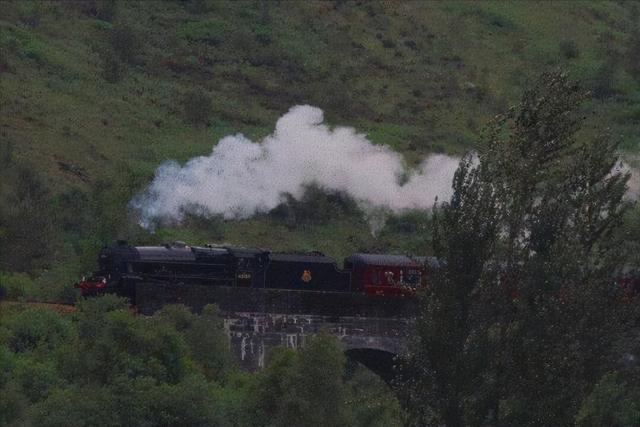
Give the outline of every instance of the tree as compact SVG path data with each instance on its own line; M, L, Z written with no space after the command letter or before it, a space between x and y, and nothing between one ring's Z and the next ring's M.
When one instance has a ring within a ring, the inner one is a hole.
M204 307L201 314L195 318L189 330L185 331L185 335L187 342L191 349L193 359L200 364L204 373L207 378L218 380L230 371L234 364L233 356L230 350L228 339L224 330L224 325L217 306L208 304Z
M578 108L588 95L560 72L545 73L533 89L526 91L519 105L490 123L475 154L464 157L454 179L454 196L434 212L434 251L444 265L432 279L404 372L406 383L401 393L413 425L560 425L572 423L586 394L607 370L607 355L616 339L634 323L633 304L621 306L611 278L624 261L616 252L615 232L627 207L623 200L628 175L616 172L615 143L609 138L586 139L580 131L583 122Z
M55 236L51 211L51 201L50 194L41 175L28 163L14 161L11 157L11 148L9 145L4 154L0 154L0 188L0 268L9 271L33 271L45 266L50 262L53 257Z
M256 389L256 399L257 413L262 414L259 425L278 426L336 426L353 425L347 402L347 390L343 379L345 357L336 340L328 335L319 335L314 337L297 353L283 349L272 355L272 359L260 379Z

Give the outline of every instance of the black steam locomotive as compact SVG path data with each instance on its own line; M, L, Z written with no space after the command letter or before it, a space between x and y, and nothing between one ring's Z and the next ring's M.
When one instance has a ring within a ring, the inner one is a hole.
M93 295L108 292L128 297L135 301L136 286L141 283L148 283L212 286L354 293L388 296L414 296L417 289L425 284L425 269L422 263L404 255L355 254L345 259L344 269L340 269L334 259L319 252L283 253L264 250L229 246L207 245L201 247L191 246L178 242L161 246L131 246L122 241L115 246L103 248L99 256L99 270L76 285L84 295Z

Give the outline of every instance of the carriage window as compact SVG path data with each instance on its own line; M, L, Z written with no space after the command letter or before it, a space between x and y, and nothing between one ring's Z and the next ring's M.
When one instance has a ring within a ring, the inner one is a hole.
M410 285L419 285L421 281L421 272L418 270L408 270L405 278L405 282Z
M371 272L371 283L374 285L379 285L380 283L380 272L376 270Z
M393 285L397 283L396 282L395 275L393 271L385 271L384 274L384 280L385 284L389 285Z

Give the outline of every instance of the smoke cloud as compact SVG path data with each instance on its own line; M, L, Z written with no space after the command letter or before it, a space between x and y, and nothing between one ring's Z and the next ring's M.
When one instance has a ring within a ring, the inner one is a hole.
M298 199L304 194L305 187L313 183L329 191L337 191L347 193L366 211L387 210L398 212L409 209L431 209L437 196L440 200L450 198L452 178L460 159L442 155L428 156L419 167L413 170L407 170L400 155L386 146L373 144L363 135L348 127L330 128L323 123L323 111L310 105L294 106L277 121L275 132L260 143L253 142L240 134L221 139L210 155L193 158L182 166L174 161L165 162L156 171L155 177L147 190L133 199L130 205L139 212L141 225L148 227L155 221L178 222L188 213L207 215L220 215L228 219L245 219L258 213L270 211L283 201L285 192Z
M633 201L637 201L640 197L640 169L631 165L634 164L638 165L638 157L627 154L624 156L624 160L620 161L615 172L628 173L630 176L627 185L627 190L625 194L625 199Z

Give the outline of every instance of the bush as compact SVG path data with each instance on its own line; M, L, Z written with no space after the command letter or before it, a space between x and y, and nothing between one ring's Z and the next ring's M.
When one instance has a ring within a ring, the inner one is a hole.
M2 388L8 381L11 377L12 372L15 366L15 355L4 345L0 345L0 388ZM0 425L2 425L1 421Z
M95 17L101 20L111 22L115 17L117 13L117 4L116 0L96 0L94 3Z
M628 72L636 81L640 82L640 30L636 30L631 33L626 44L625 54L626 62L626 67Z
M354 200L344 193L336 191L328 191L312 183L305 188L304 194L300 200L295 199L292 195L286 195L286 202L281 204L271 211L270 215L278 219L284 220L288 227L294 228L300 225L304 226L313 225L324 224L337 218L348 216L361 218L362 215Z
M103 78L110 83L115 83L121 80L124 75L125 69L124 65L120 61L112 52L107 52L103 60L102 67Z
M155 316L161 320L173 326L177 331L183 332L191 328L193 323L195 320L195 315L185 305L177 304L170 304L163 307L155 313Z
M79 290L72 285L85 273L70 261L63 263L55 264L52 268L45 271L35 280L36 290L36 298L41 301L45 301L71 304L75 302L79 295Z
M76 311L75 316L78 321L78 329L81 334L84 332L88 335L93 335L93 330L98 328L107 313L119 310L125 310L129 308L129 303L127 299L112 294L108 294L100 297L84 299L80 300L76 305ZM84 326L88 327L85 330Z
M33 350L40 347L50 350L71 336L71 327L70 322L64 319L60 315L49 309L28 309L15 316L11 317L7 322L6 326L8 331L8 344L10 349L15 352L23 352Z
M206 124L213 111L212 99L210 95L201 91L195 90L185 93L183 101L185 117L188 122L195 125Z
M561 54L567 59L573 59L579 57L579 49L575 42L570 40L567 40L560 42L559 47Z
M192 22L185 24L185 26L179 30L179 34L187 40L191 42L202 42L213 46L217 46L223 42L225 36L229 30L226 23L222 20L216 19L217 20L200 21Z
M271 420L256 425L282 426L295 425L317 425L330 426L353 425L350 413L346 404L347 398L347 390L344 379L345 356L337 340L327 335L322 334L310 338L303 348L297 352L290 349L276 348L269 352L266 369L259 374L254 395L256 410L258 419Z
M9 271L27 272L46 266L53 257L53 249L54 233L50 212L50 194L42 176L32 165L24 163L10 163L0 170L0 268Z
M395 233L409 234L426 233L430 224L430 216L425 212L417 210L403 213L402 214L392 215L387 219L385 226L386 230Z
M14 379L19 386L22 392L32 403L46 398L50 391L62 382L55 367L54 363L50 360L41 362L32 357L18 358L13 374Z
M193 213L187 213L183 222L183 229L192 230L210 241L220 241L224 240L225 234L225 228L224 219L221 215L211 216L207 216L197 215Z
M185 305L166 305L154 315L162 322L169 324L178 331L184 334L193 359L198 362L207 378L216 380L225 375L234 364L230 350L228 340L216 305L205 305L201 314L196 316Z
M117 13L117 4L116 0L76 0L74 1L68 1L63 3L66 7L68 9L77 11L87 16L105 21L110 22L114 19Z
M130 27L123 25L113 27L109 34L108 40L111 47L122 62L128 64L133 64L141 48L141 43L138 36Z
M617 92L615 88L615 81L617 69L615 65L611 61L607 61L600 66L596 72L592 80L592 86L593 96L599 99L605 99L614 96Z
M41 21L41 13L39 9L33 4L29 4L20 14L20 19L27 27L35 28L39 26Z
M218 308L214 305L206 305L199 316L196 317L189 330L185 332L186 339L191 351L194 360L199 363L207 378L218 380L227 373L234 364L229 346L228 338L224 330L223 322L220 317Z
M22 415L28 404L28 400L21 392L18 385L14 383L11 383L4 388L0 388L0 409L0 425L4 426L7 425L25 425L26 423L17 421Z
M0 272L0 297L9 299L10 300L17 300L25 298L33 298L38 294L36 286L33 280L27 274L21 273L12 274Z
M206 13L210 11L212 7L207 0L188 0L184 2L185 10L190 13L195 15L202 14Z
M108 426L118 426L117 411L113 402L113 397L105 387L89 386L82 387L74 386L56 389L44 400L28 408L35 425L46 427L56 427L65 426L69 427Z

